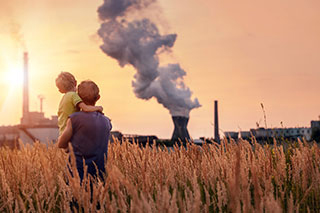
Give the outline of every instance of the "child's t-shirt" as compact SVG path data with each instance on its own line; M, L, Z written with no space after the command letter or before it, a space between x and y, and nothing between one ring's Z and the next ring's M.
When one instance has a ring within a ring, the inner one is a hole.
M66 126L67 121L69 116L73 113L79 111L79 109L76 105L83 101L82 100L76 92L73 91L67 92L62 98L59 105L58 114L58 119L59 135L61 135Z

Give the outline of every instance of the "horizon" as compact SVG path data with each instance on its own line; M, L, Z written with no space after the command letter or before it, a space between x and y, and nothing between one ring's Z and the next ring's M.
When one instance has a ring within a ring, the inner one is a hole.
M223 2L217 1L185 2L183 6L177 1L159 0L157 5L150 9L147 14L152 20L156 20L162 34L177 33L177 40L171 52L160 56L161 65L172 62L179 63L186 72L184 81L193 93L192 98L197 97L202 107L192 110L188 126L190 136L194 138L204 137L213 137L213 112L214 100L219 100L219 124L221 131L245 131L256 127L256 122L264 127L264 114L260 104L263 103L268 127L280 127L282 122L284 127L310 127L310 120L318 120L320 114L319 85L320 73L320 56L318 52L320 45L320 27L318 23L320 19L320 2L315 1L301 2L296 0L289 3L272 0L264 3L247 1L241 2ZM153 98L147 101L139 99L135 96L131 84L135 71L132 66L120 67L117 61L103 53L99 47L104 42L96 35L100 25L97 10L104 1L95 0L88 3L84 0L52 1L28 0L30 1L14 0L1 3L0 23L2 27L0 34L2 49L0 57L1 118L0 125L11 125L18 124L22 115L22 88L21 77L23 65L23 51L29 51L29 81L30 111L39 111L40 103L37 96L41 94L45 97L43 105L46 118L56 114L61 95L55 85L55 79L61 71L72 72L79 83L83 80L90 79L96 82L100 89L101 99L96 103L103 106L105 115L112 119L113 129L126 134L156 135L160 138L170 138L174 128L170 113Z

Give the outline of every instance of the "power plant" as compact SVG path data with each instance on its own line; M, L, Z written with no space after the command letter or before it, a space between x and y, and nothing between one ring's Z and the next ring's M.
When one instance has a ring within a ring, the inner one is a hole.
M0 126L0 145L6 145L10 147L14 147L18 146L18 141L20 140L25 144L31 144L36 141L40 141L43 143L48 143L53 142L57 140L58 136L57 116L51 116L50 119L45 117L43 111L37 112L38 111L30 112L29 109L29 79L28 75L29 69L28 62L29 64L28 52L24 52L23 59L23 94L22 116L21 119L20 124L12 126ZM42 109L42 102L41 107Z
M172 119L174 123L174 131L171 139L173 142L177 142L182 141L180 142L185 142L190 140L190 137L187 128L187 126L189 119L188 117L178 116L172 116Z

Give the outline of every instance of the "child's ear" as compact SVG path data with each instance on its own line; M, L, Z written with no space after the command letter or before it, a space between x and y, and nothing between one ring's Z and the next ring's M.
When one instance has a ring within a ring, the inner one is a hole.
M96 100L97 102L100 98L100 95L98 95Z

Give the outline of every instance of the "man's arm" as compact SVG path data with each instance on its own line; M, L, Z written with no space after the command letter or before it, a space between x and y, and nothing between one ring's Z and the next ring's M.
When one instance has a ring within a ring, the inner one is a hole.
M68 146L68 144L72 136L72 124L70 118L67 120L67 124L65 129L61 135L60 136L58 140L58 147L61 148L67 148Z
M101 106L97 106L87 105L83 102L80 102L78 105L79 108L83 110L81 111L88 112L93 112L97 111L101 112L103 111L103 107Z

